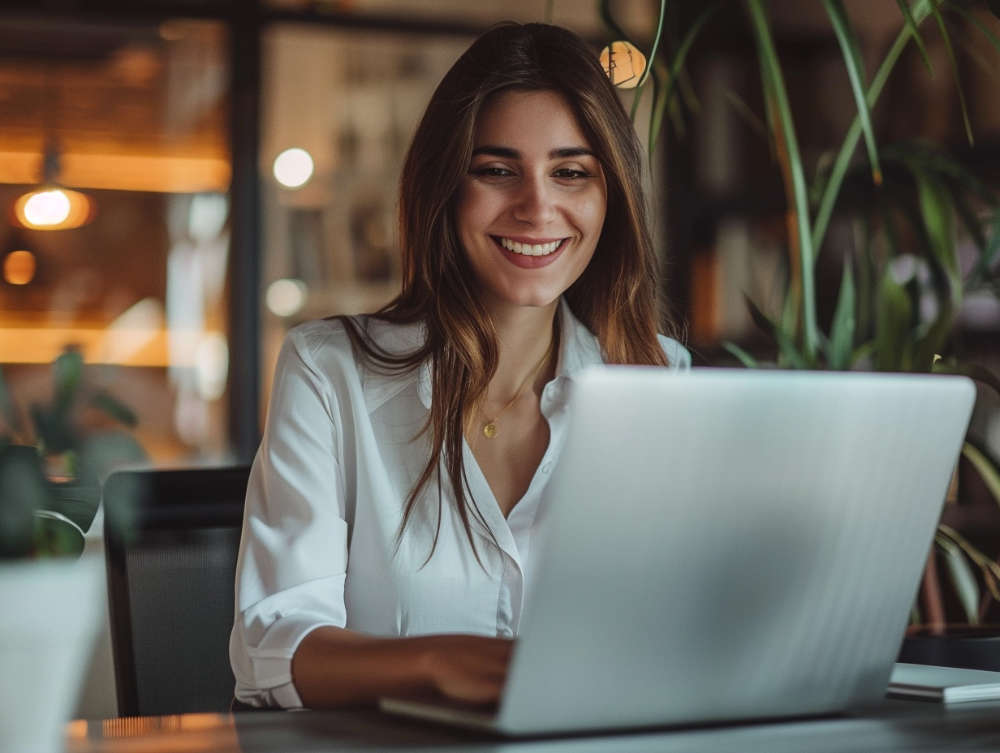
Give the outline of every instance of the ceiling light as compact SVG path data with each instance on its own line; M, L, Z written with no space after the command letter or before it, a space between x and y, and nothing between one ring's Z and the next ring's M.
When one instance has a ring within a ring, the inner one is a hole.
M54 230L76 228L91 220L93 207L89 198L82 193L54 186L47 186L24 194L15 201L14 208L15 217L21 226L34 230Z
M611 45L604 47L600 54L600 62L606 73L616 87L627 89L636 87L641 79L647 65L646 56L629 41L614 41Z
M43 158L42 179L43 185L22 195L15 201L13 209L16 220L23 227L34 230L58 230L75 228L85 224L92 219L94 206L91 200L83 193L63 188L56 183L59 172L60 155L55 140L49 140L46 144Z

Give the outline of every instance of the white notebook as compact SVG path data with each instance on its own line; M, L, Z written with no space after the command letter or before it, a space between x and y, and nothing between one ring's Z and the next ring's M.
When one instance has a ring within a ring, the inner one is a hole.
M896 663L891 676L888 691L889 696L934 700L951 703L1000 699L1000 672L974 669L904 663Z

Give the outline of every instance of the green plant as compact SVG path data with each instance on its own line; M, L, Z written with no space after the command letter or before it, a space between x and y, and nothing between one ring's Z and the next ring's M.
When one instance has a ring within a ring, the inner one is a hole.
M773 362L763 362L732 342L723 346L746 367L775 365L782 368L957 373L968 375L1000 392L1000 378L980 365L963 363L953 354L951 339L964 297L982 290L1000 297L1000 196L938 145L919 142L878 145L871 114L898 60L911 42L916 45L930 74L935 75L924 43L922 27L931 23L940 33L958 92L963 122L970 146L974 138L960 81L949 19L962 20L1000 51L1000 38L973 13L983 7L1000 18L1000 3L947 0L897 0L901 29L868 83L852 21L841 0L821 0L849 79L857 113L838 150L817 161L812 180L808 180L766 0L746 0L742 3L715 3L702 6L675 43L659 44L668 4L662 1L653 48L662 50L658 59L650 60L653 100L648 136L651 156L668 111L675 126L683 123L681 102L675 95L686 87L686 57L713 17L742 7L756 49L765 108L766 134L783 180L788 209L788 256L784 298L773 311L747 298L751 318L775 346ZM936 539L944 566L968 622L977 623L983 606L979 585L1000 602L1000 566L948 526L941 526ZM833 311L823 318L817 308L817 289L821 282L819 259L824 250L840 268L840 284ZM982 448L967 441L962 452L1000 505L1000 473L997 462ZM838 220L853 225L856 242L852 249L823 244L836 209ZM976 253L972 265L964 270L957 251L960 232L970 239ZM626 39L606 0L599 7L613 35ZM861 139L865 144L866 160L854 160ZM644 95L640 87L632 107Z
M52 363L53 396L49 404L32 403L25 413L15 401L0 370L0 489L0 559L80 553L83 545L83 535L95 516L100 500L100 481L115 463L140 461L146 458L142 448L130 434L117 428L85 429L82 413L90 411L106 420L131 428L136 425L135 413L105 390L92 387L85 382L83 358L78 350L68 347Z

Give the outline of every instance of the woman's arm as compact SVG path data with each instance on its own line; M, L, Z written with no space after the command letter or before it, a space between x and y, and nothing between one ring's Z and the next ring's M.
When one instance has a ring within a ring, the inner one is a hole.
M509 639L467 635L440 635L405 638L377 638L341 628L328 626L315 629L304 638L294 653L291 666L293 682L304 706L312 708L327 708L346 705L372 703L382 696L402 696L435 691L455 699L478 703L498 701L514 644Z

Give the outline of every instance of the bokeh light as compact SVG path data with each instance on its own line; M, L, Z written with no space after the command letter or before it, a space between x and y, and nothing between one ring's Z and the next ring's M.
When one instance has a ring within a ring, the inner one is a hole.
M270 311L278 316L285 317L291 316L299 312L305 304L307 297L307 287L301 280L291 279L279 279L270 284L266 293L266 303Z
M13 250L5 258L3 264L3 275L6 282L12 285L26 285L34 279L36 268L36 262L34 254L27 250Z
M298 188L305 184L312 176L314 169L314 164L311 156L306 150L299 148L290 148L282 152L276 157L273 167L274 176L279 183L288 188Z
M203 400L210 401L219 399L225 392L228 373L229 361L228 341L222 333L216 332L205 333L197 346L196 365L196 373L198 394Z

